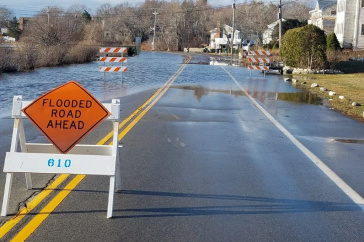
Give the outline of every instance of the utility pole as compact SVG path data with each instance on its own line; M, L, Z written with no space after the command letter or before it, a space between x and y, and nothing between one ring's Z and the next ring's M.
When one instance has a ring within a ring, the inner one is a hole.
M47 11L48 21L48 26L49 28L50 18L49 11L49 7L47 7Z
M234 0L232 5L233 11L232 27L232 31L233 31L232 35L231 46L231 51L232 57L233 59L233 47L234 43L235 27L235 0Z
M282 0L280 0L279 7L279 15L278 13L279 21L279 48L281 48L282 40Z
M158 13L156 12L156 8L153 14L155 17L154 21L153 34L152 51L153 50L154 52L155 48L155 37L156 23L156 17Z

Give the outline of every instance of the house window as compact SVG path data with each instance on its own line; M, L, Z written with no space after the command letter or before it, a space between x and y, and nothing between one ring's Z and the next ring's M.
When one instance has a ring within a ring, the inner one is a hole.
M363 8L364 6L364 0L362 0L361 5Z
M362 24L361 27L361 34L363 37L364 33L364 24Z
M331 11L331 15L333 16L336 15L337 11L336 13L336 10L332 10L334 11ZM363 0L363 1L364 1L364 0Z

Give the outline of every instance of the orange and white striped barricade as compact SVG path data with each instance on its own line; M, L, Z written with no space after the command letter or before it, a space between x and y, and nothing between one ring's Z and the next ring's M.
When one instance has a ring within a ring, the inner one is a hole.
M125 57L100 57L99 61L104 62L109 62L122 63L127 62L127 58Z
M127 48L125 47L103 47L101 48L100 48L99 52L102 53L127 53Z
M127 67L116 67L108 66L110 67L106 66L102 66L99 68L100 72L127 72Z
M249 51L248 54L250 56L269 56L272 54L268 51Z
M264 74L264 78L265 76L266 71L270 71L269 70L270 59L265 57L267 56L270 56L272 54L268 51L263 51L257 50L259 51L249 51L248 54L248 60L251 64L247 66L251 70L250 75L252 75L252 70L261 70Z
M270 63L270 59L266 58L260 58L248 57L248 61L252 63L263 63L268 64Z
M262 66L250 65L247 67L251 70L255 70L268 71L269 69L269 67L267 66Z
M125 47L103 47L99 49L99 52L104 54L104 56L99 58L100 63L101 62L108 63L117 63L122 65L120 66L102 66L99 68L100 72L104 72L104 79L105 77L105 73L108 72L115 72L113 73L122 72L127 72L127 68L123 66L123 63L127 62L127 58L123 56L123 55L127 53L127 48ZM111 57L105 56L109 53L115 54L119 54L122 56L116 57Z

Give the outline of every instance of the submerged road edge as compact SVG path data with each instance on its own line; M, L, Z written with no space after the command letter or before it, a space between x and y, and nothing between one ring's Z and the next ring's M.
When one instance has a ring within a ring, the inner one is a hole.
M307 148L299 141L281 124L267 111L247 92L239 83L233 75L229 72L222 66L221 67L231 78L235 83L245 94L254 105L274 124L288 139L312 161L320 170L340 188L354 203L358 205L360 209L364 212L364 198L353 189L344 181L320 159Z

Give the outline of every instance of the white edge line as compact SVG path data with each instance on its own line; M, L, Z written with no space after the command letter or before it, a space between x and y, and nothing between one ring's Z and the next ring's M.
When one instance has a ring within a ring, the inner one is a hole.
M282 125L270 114L241 86L238 82L225 68L221 66L221 67L232 79L236 84L245 94L258 109L289 139L322 171L327 176L355 203L360 207L363 212L364 210L364 199L354 190L345 182L332 170L322 161L299 141Z

